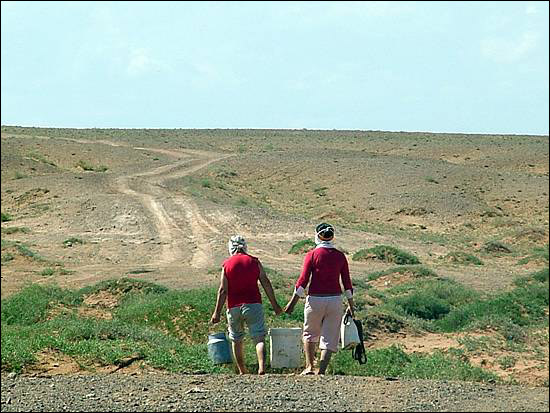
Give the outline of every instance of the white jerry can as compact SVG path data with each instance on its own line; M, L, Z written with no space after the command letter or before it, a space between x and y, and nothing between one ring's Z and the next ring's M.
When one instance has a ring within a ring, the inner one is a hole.
M302 328L271 328L269 332L270 338L270 362L272 368L299 368L302 364Z

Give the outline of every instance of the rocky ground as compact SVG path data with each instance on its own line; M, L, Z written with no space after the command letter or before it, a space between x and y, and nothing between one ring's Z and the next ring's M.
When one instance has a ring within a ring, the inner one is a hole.
M20 412L39 411L126 411L130 412L147 411L281 411L317 411L321 412L368 411L507 411L549 411L549 394L547 388L531 388L519 386L503 386L457 382L418 380L397 380L378 378L331 376L326 377L286 375L247 376L207 375L181 375L153 373L129 375L116 373L108 375L83 375L42 377L2 375L2 411Z

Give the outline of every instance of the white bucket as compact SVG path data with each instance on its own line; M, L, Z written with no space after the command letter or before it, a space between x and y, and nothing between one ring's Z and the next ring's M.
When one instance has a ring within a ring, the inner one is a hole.
M302 328L273 328L269 330L270 340L270 362L272 368L296 368L302 365L301 355L302 355Z

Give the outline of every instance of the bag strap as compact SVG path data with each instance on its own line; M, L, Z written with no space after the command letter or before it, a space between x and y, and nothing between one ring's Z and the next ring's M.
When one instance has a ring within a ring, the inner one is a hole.
M361 364L365 364L367 361L367 357L365 349L363 339L364 341L362 323L358 320L353 319L354 322L357 328L359 337L360 343L351 350L353 359L357 360Z

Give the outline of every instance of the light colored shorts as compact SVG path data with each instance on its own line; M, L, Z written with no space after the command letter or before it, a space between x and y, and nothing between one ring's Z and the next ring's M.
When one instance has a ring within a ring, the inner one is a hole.
M266 334L266 329L264 319L264 313L262 304L258 303L251 304L244 304L240 306L231 308L227 310L227 314L229 337L232 341L239 341L243 339L245 334L244 325L246 323L251 337L256 341L261 341Z
M304 322L303 339L307 342L319 342L319 348L323 350L329 350L333 352L337 352L340 339L340 334L341 322L343 314L342 301L342 297L338 296L320 297L307 295L304 311Z

